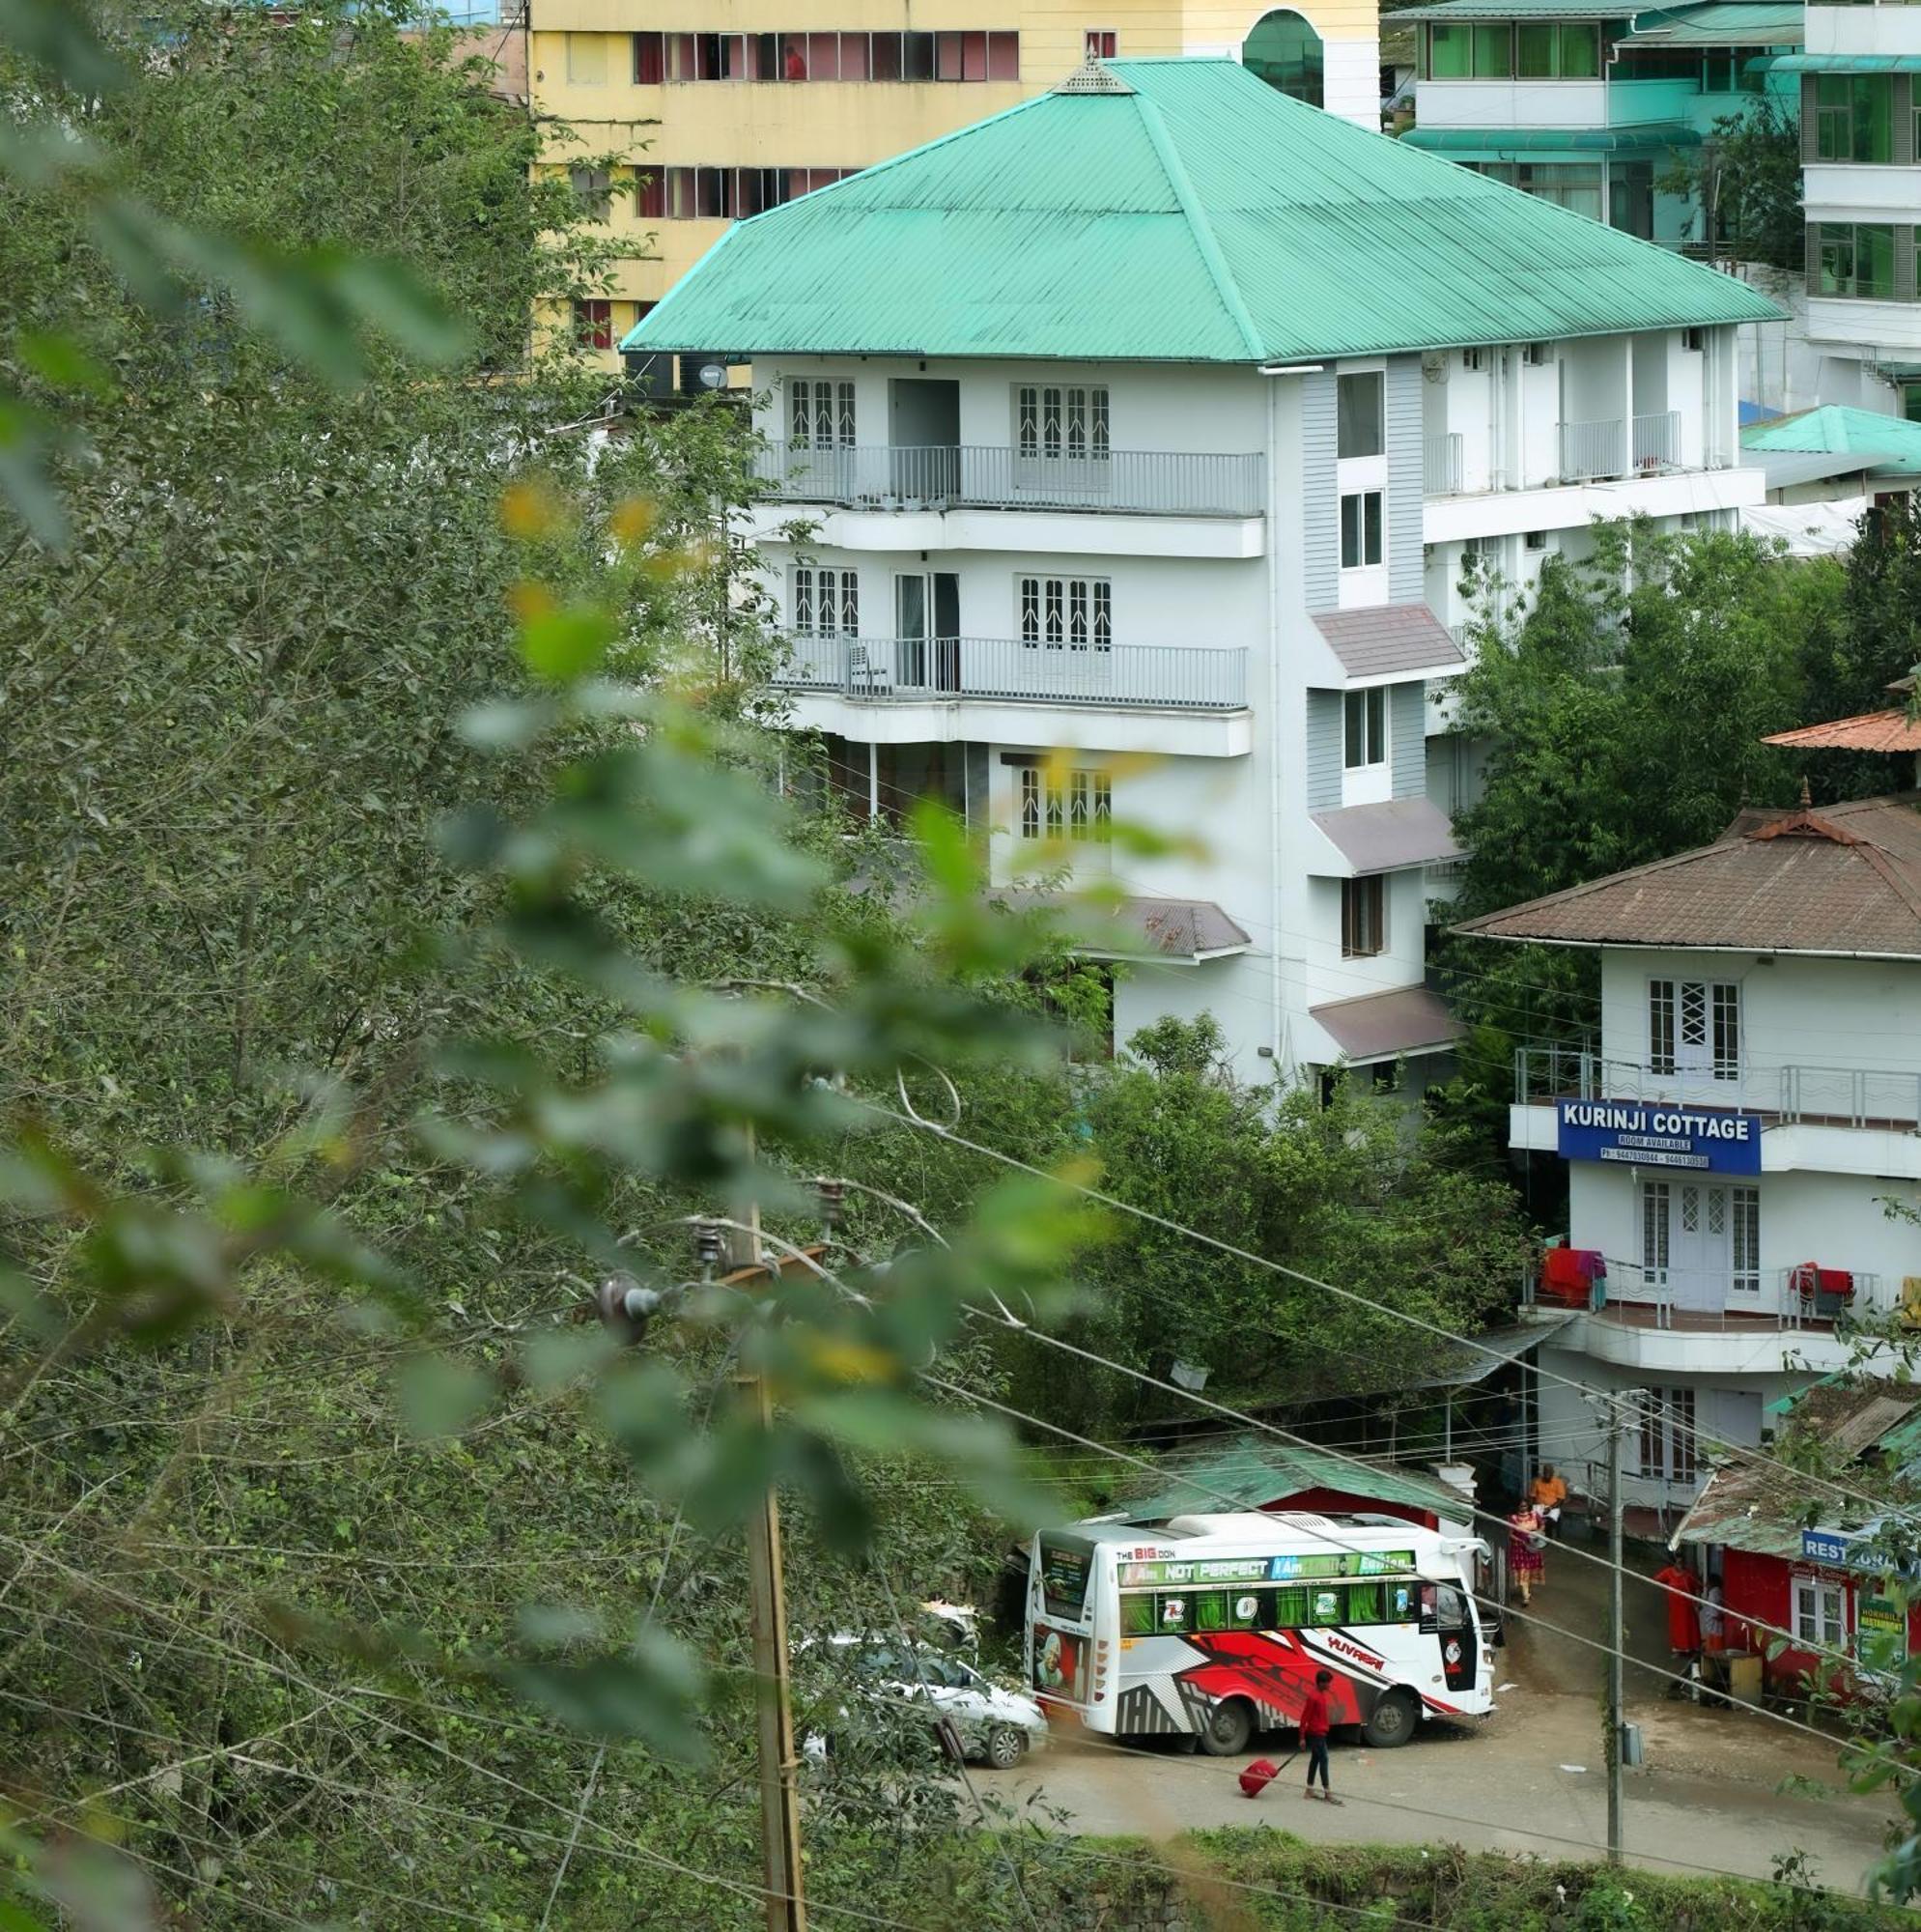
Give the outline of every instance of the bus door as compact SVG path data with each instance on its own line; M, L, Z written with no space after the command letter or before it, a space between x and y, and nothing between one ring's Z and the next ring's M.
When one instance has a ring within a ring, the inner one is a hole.
M1446 1687L1455 1692L1470 1690L1475 1687L1479 1659L1479 1637L1470 1598L1465 1590L1447 1582L1423 1584L1421 1629L1438 1638Z

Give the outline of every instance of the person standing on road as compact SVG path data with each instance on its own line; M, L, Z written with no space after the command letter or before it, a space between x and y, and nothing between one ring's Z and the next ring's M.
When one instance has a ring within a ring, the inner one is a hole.
M1300 1719L1300 1735L1308 1756L1306 1798L1315 1797L1314 1779L1317 1770L1321 1785L1320 1797L1326 1802L1338 1804L1330 1788L1328 1744L1331 1721L1328 1691L1333 1680L1332 1673L1324 1668L1316 1673L1314 1690L1305 1697Z
M1551 1464L1543 1464L1530 1488L1530 1501L1541 1518L1546 1535L1558 1539L1562 1511L1567 1499L1568 1485Z
M1508 1520L1511 1529L1509 1551L1510 1577L1522 1605L1530 1604L1532 1590L1542 1581L1544 1567L1541 1548L1544 1538L1539 1514L1530 1504L1524 1503L1517 1507Z
M1671 1697L1690 1695L1691 1681L1699 1676L1702 1645L1702 1601L1695 1574L1672 1555L1667 1563L1653 1579L1666 1594L1670 1648L1674 1658L1678 1681L1670 1681L1667 1693Z

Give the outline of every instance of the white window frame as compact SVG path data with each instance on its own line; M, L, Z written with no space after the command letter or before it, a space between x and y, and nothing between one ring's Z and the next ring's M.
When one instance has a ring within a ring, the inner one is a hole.
M1344 958L1377 958L1389 950L1390 896L1384 877L1377 873L1341 880L1341 956ZM1350 902L1357 907L1370 899L1377 914L1370 935L1367 929L1368 923L1359 917L1349 918ZM1350 928L1357 943L1350 944ZM1364 943L1370 936L1372 944Z
M1672 975L1651 976L1648 984L1648 1069L1658 1076L1710 1075L1716 1081L1736 1082L1740 1078L1742 1022L1740 982L1695 980Z
M1063 771L1028 763L1018 768L1016 830L1022 841L1111 844L1113 812L1111 773L1101 767L1074 767Z
M1351 573L1383 568L1386 560L1385 489L1378 486L1341 493L1338 515L1341 571ZM1355 516L1356 561L1349 562L1348 528L1348 506L1350 502L1357 505ZM1367 504L1371 497L1378 506L1370 531ZM1374 553L1369 555L1369 540L1370 533L1374 542Z
M1049 570L1018 572L1014 584L1017 636L1025 649L1065 652L1094 658L1110 656L1113 646L1113 588L1111 579Z
M790 628L795 636L828 639L860 637L859 572L855 566L796 563L792 569Z
M1796 1642L1811 1648L1842 1650L1848 1648L1849 1590L1845 1583L1831 1581L1815 1575L1795 1572L1793 1580L1793 1626Z
M854 448L857 438L857 384L848 379L789 377L787 386L787 423L789 447L800 449Z
M1107 384L1038 382L1015 384L1012 387L1013 439L1017 460L1024 465L1107 466L1112 456L1112 397Z
M1758 1294L1762 1287L1761 1253L1761 1194L1758 1186L1735 1184L1729 1188L1730 1242L1730 1288L1737 1293Z
M1378 686L1343 693L1342 717L1342 771L1368 770L1386 764L1389 758L1389 708L1386 687ZM1355 755L1356 740L1359 744L1359 756Z

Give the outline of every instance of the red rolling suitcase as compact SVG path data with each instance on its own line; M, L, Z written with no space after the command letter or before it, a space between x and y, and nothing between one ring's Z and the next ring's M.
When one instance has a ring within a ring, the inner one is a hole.
M1252 1799L1257 1797L1278 1774L1280 1768L1269 1760L1261 1759L1252 1763L1239 1774L1239 1784L1243 1794Z

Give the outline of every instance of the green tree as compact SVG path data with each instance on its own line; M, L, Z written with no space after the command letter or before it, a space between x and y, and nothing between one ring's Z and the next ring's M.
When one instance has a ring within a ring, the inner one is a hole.
M1693 157L1682 157L1659 185L1668 191L1686 195L1701 204L1709 252L1737 261L1798 272L1805 261L1805 220L1802 193L1800 135L1797 124L1775 99L1764 94L1734 114L1716 118L1707 141Z

